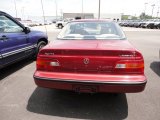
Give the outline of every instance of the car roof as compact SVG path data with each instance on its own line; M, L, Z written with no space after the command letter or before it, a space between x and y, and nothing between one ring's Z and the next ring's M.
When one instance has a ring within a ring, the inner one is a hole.
M5 12L1 11L0 10L0 14L7 14Z
M80 19L76 20L72 20L71 22L114 22L112 20L104 19Z

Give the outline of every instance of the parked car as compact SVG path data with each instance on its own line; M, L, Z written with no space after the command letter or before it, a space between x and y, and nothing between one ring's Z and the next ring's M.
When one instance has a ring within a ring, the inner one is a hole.
M57 21L57 19L53 19L52 22L52 23L56 23Z
M40 49L45 46L48 42L48 39L45 33L38 31L34 31L27 27L26 27L23 25L18 21L11 16L4 12L0 11L0 68L4 67L12 63L28 57L36 57Z
M159 29L160 29L160 19L158 19L154 21L154 28Z
M141 20L136 20L134 23L133 27L137 27L136 28L140 27L142 22L144 21Z
M60 29L61 29L69 22L73 20L73 18L67 18L69 19L60 20L56 22L55 26L59 28Z
M46 21L45 20L44 25L51 25L53 23L50 21Z
M133 27L134 25L134 20L130 20L128 25L129 27Z
M156 23L156 28L159 29L160 29L160 23L158 23L157 25Z
M129 21L125 21L123 24L124 27L128 27L129 25Z
M60 29L61 29L69 22L66 18L65 20L60 20L56 22L55 26L59 28Z
M37 68L34 74L34 79L36 84L41 87L57 89L70 90L78 92L87 92L91 93L98 92L114 92L112 93L140 92L144 90L146 83L146 78L144 74L144 62L142 54L136 49L132 46L126 38L123 32L117 23L104 20L77 20L69 23L63 28L57 37L57 39L50 43L48 45L41 49L38 55L36 63Z
M123 26L124 22L125 21L120 21L117 23L121 26Z
M148 28L153 29L154 27L154 21L152 20L147 20L145 21L141 24L142 29L143 28Z
M25 26L31 27L38 26L38 23L34 21L28 20L20 20L22 21L18 21Z

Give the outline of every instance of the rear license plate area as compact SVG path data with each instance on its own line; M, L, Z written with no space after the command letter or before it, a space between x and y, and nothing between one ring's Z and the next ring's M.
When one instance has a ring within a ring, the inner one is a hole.
M85 85L77 84L75 85L76 84L72 85L73 92L74 91L80 93L97 93L98 91L98 86L92 85Z

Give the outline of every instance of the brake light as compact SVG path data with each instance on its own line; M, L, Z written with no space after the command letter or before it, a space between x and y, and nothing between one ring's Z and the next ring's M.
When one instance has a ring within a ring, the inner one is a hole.
M142 62L137 61L135 62L121 62L117 63L115 68L124 68L129 69L140 68L144 68L144 63Z
M60 65L58 60L54 59L41 58L37 58L36 64L37 68L37 70L48 71L53 71L55 67L59 67Z
M144 61L142 60L134 60L128 61L130 60L123 60L125 61L120 61L116 63L115 67L116 71L122 73L122 72L125 73L144 73Z

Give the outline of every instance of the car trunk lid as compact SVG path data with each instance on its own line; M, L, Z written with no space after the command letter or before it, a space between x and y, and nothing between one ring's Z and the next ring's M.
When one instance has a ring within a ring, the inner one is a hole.
M115 65L116 67L117 62L123 60L134 60L136 59L136 55L135 50L128 42L118 41L119 42L111 41L103 42L101 41L89 43L90 41L85 43L80 41L80 42L75 44L75 41L68 44L68 42L61 43L61 42L54 44L54 43L45 48L40 52L38 60L39 59L44 60L45 62L46 59L50 61L51 66L47 69L50 71L59 72L63 72L82 73L86 73L107 74L114 74L116 70Z

